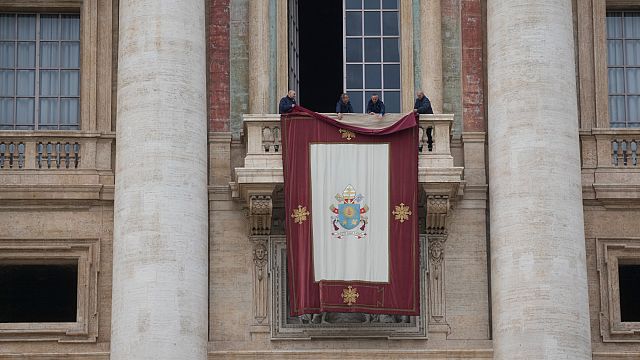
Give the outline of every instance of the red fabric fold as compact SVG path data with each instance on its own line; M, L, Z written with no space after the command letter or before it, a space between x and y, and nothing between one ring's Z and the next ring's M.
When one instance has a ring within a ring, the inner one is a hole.
M418 215L418 119L415 113L408 114L389 127L375 130L346 125L328 117L298 106L295 111L281 116L285 197L289 300L291 316L329 311L336 312L357 312L408 315L418 315L420 311L420 299ZM309 150L312 143L386 143L390 145L389 242L389 283L380 283L357 281L325 281L315 282L312 250L313 246L312 229L310 164ZM402 223L391 213L400 202L408 206L413 214ZM350 292L349 287L358 293L356 302L348 304L342 294ZM356 134L351 137L345 137L344 129ZM294 216L296 213L304 215L304 219Z

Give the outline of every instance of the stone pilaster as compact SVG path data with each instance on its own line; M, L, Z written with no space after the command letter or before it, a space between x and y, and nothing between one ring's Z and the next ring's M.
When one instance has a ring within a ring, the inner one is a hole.
M423 0L421 3L421 28L420 34L423 38L423 54L420 59L420 66L422 70L421 78L422 89L429 98L435 113L441 113L443 110L443 84L442 61L442 45L441 0Z
M571 0L488 0L488 58L489 148L491 249L494 355L495 359L591 359L584 228L581 187L572 6Z
M208 249L206 69L205 50L205 5L203 0L164 1L156 0L120 0L118 82L118 96L116 185L114 211L113 273L111 359L207 359Z
M261 114L268 113L270 107L275 108L275 104L270 104L269 79L269 0L253 0L249 2L249 104L249 113L256 114ZM285 94L277 94L283 97Z

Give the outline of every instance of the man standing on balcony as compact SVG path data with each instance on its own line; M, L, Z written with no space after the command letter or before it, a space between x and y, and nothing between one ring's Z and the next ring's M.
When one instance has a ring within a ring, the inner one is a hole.
M431 104L429 99L425 96L424 92L420 91L417 92L417 97L414 104L414 109L413 111L419 114L433 114L433 112Z
M340 99L336 105L336 111L338 119L342 119L342 114L345 113L353 113L353 109L352 104L351 104L349 95L345 93L343 93L340 98Z
M376 114L381 117L385 114L385 106L382 100L380 100L378 95L374 93L368 103L366 112L371 115L376 115Z
M295 97L297 93L293 90L289 90L287 95L280 100L279 107L279 113L282 114L287 113L292 111L296 105Z

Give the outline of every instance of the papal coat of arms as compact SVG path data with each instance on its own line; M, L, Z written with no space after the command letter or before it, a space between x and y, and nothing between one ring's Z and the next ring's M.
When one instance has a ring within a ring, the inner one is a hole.
M357 193L353 186L349 184L345 188L342 194L336 194L335 197L337 204L330 205L330 210L333 214L331 218L333 230L331 235L337 239L341 239L346 236L351 235L359 239L363 238L367 235L366 228L368 221L366 214L369 210L368 206L364 204L364 196Z

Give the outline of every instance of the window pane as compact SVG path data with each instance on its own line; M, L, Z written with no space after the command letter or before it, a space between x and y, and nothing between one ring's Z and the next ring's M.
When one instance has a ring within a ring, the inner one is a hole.
M382 5L383 9L398 9L398 0L382 0Z
M58 98L40 98L39 119L39 124L42 125L57 125L58 109Z
M617 12L617 13L611 12L607 14L607 38L622 38L622 13Z
M619 126L614 126L614 124L622 124L622 127L624 127L625 117L625 107L624 100L625 102L624 96L609 96L609 104L610 122L612 127L621 127Z
M13 119L14 99L0 98L0 125L13 125Z
M350 11L346 13L346 36L358 36L362 35L362 19L361 12L356 12Z
M640 40L625 40L625 44L626 64L629 65L640 65Z
M383 89L400 89L400 65L396 64L390 65L384 65L384 84Z
M15 40L16 36L16 19L15 15L11 14L0 14L0 39L9 40Z
M18 42L18 68L35 68L35 42Z
M0 72L0 96L14 96L14 87L15 89L14 80L15 72L12 70L5 70Z
M361 9L362 7L362 0L346 0L346 4L345 5L346 9Z
M17 96L35 96L35 71L29 70L18 70L17 73Z
M364 8L367 9L380 9L380 0L364 0Z
M624 68L609 68L609 94L624 94Z
M383 44L384 62L400 62L399 47L399 39L395 38L389 39L383 39Z
M61 15L61 40L80 40L80 20L78 15Z
M79 71L71 70L62 70L61 73L61 84L60 88L61 96L79 96L79 81L80 75Z
M40 40L60 40L59 31L59 15L52 15L42 14L40 17Z
M381 65L376 64L374 65L365 65L365 89L378 89L382 87L381 70Z
M11 68L15 66L15 42L0 42L0 68Z
M625 12L624 19L624 30L625 38L640 38L640 12Z
M371 36L380 35L380 12L364 12L364 35Z
M623 65L623 55L622 40L608 40L608 64L612 66L615 65Z
M63 42L61 48L61 67L68 68L79 68L80 64L80 49L79 42Z
M632 122L638 122L640 118L640 96L628 96L627 99L627 123Z
M365 62L381 62L381 43L379 38L372 39L368 38L364 40L365 50Z
M346 41L346 62L362 62L362 41L360 38L354 39L349 37Z
M40 72L40 96L53 96L57 97L59 92L58 71L56 70L44 70Z
M391 113L399 113L401 112L400 107L400 92L398 91L394 91L390 92L386 91L384 93L384 100L385 104L386 112Z
M626 72L627 84L627 94L640 94L640 68L627 68Z
M59 56L58 52L59 50L59 46L58 42L40 42L40 67L45 68L57 68L59 65Z
M388 36L398 36L399 34L398 16L398 12L383 12L382 16L383 18L383 35Z
M363 92L359 91L350 91L352 92L348 92L350 99L354 112L355 113L362 113L364 112L363 101Z
M78 123L79 103L79 99L61 99L60 110L60 125L77 125Z
M346 66L346 87L349 89L362 89L362 65L348 64Z
M35 40L36 28L36 19L35 15L18 15L18 40Z
M34 125L34 99L27 98L27 99L22 98L18 98L16 106L16 125Z

